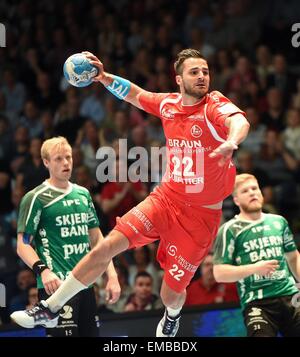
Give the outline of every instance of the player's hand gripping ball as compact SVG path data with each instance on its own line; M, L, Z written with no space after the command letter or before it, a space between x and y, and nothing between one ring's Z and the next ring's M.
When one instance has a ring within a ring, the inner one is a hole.
M87 86L91 84L94 77L98 75L98 69L90 63L89 59L85 55L81 53L77 53L69 57L65 62L63 68L63 72L65 77L70 84L77 87L83 87Z

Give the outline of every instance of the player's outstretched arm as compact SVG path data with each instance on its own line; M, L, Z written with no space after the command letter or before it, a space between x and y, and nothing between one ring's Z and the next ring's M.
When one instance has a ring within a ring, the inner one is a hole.
M253 264L249 264L240 266L236 266L228 264L218 264L214 265L213 269L213 273L216 281L221 283L222 282L227 283L231 282L235 282L241 279L243 279L251 275L256 274L264 276L271 274L280 266L277 260L268 260L266 261L260 261Z
M86 51L82 53L85 54L87 58L89 58L92 65L98 68L98 75L92 79L97 82L101 82L108 90L118 98L126 101L132 104L140 109L143 109L139 102L138 97L142 92L146 93L148 92L131 82L126 79L117 76L104 71L104 67L102 62L93 54Z

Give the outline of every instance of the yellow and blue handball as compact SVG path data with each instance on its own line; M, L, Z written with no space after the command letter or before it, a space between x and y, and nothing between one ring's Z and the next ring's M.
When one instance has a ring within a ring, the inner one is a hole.
M98 70L95 66L91 64L89 59L85 55L81 53L77 53L70 56L65 62L63 68L63 72L65 77L70 84L77 87L85 87L91 84L94 77L98 75Z

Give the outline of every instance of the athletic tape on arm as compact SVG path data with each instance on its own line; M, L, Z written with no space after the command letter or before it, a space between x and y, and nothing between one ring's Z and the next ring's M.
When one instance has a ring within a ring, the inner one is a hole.
M113 76L113 80L111 84L108 86L106 86L106 90L107 89L114 95L119 99L124 100L128 93L129 93L131 86L131 82L121 77L115 76Z

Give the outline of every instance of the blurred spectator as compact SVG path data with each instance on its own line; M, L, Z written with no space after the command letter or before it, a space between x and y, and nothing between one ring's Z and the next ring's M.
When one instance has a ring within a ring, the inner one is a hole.
M40 118L40 116L38 108L36 104L33 100L27 100L24 107L24 113L21 117L20 120L20 124L28 129L30 138L34 138L39 137L42 135L42 131L43 127Z
M185 304L186 306L195 305L212 304L216 303L233 302L238 302L239 300L235 283L217 283L214 277L213 272L213 256L210 252L203 261L200 267L201 277L191 282L191 283L187 288L187 295Z
M83 125L85 120L85 118L80 115L79 108L80 103L79 98L75 95L71 94L67 99L67 101L60 106L60 109L57 113L55 120L55 131L56 135L66 137L72 146L75 142L78 132ZM71 91L68 93L72 93L72 89Z
M104 213L103 212L101 207L95 198L95 194L97 193L98 188L96 184L92 178L90 171L86 166L82 165L74 169L74 181L75 183L88 189L91 194L92 200L93 198L94 207L96 211L98 219L99 219L100 227L102 234L105 235L110 231L110 227L108 219Z
M145 126L147 136L151 145L152 147L153 145L153 141L156 145L158 142L160 146L165 144L165 137L160 118L156 117L152 115L148 115L146 121L146 128Z
M9 156L10 162L11 160L10 165L12 172L16 175L20 167L24 162L28 154L30 144L29 133L29 129L24 126L18 126L15 131L14 133L13 148L12 152Z
M1 201L0 210L0 215L2 215L10 212L13 206L12 207L11 196L11 189L12 191L11 183L12 175L9 166L8 162L4 160L0 160L0 203Z
M10 238L13 244L13 241L16 247L17 231L17 221L19 206L21 200L25 193L24 186L20 185L13 188L11 196L11 201L13 205L13 209L3 217L5 221L9 226L9 227Z
M132 286L134 285L135 277L137 273L145 271L151 275L152 279L153 291L157 294L159 294L160 281L159 280L159 271L154 263L154 258L152 255L153 250L151 250L149 246L145 246L134 249L132 252L133 254L133 263L128 266L129 276L129 285Z
M17 173L16 178L16 187L23 186L26 193L40 184L49 177L48 171L45 167L42 160L40 153L41 148L42 144L42 140L38 138L31 139L30 145L29 154L24 163L20 167Z
M225 91L227 83L232 76L233 74L233 69L231 63L231 59L228 51L224 49L217 51L216 58L216 70L213 74L211 80L211 89L213 90L217 90L222 92Z
M54 136L55 136L54 131L54 119L53 114L50 110L46 110L42 112L41 117L42 129L42 133L41 138L43 141L49 139Z
M83 162L86 167L88 167L92 175L95 177L95 174L98 163L98 161L96 158L96 154L98 150L101 146L99 133L97 125L91 120L87 120L84 124L82 128L78 132L77 137L75 145L79 146L83 156Z
M27 297L28 301L26 307L26 309L31 309L39 302L38 295L38 290L36 286L32 286L28 288Z
M254 107L249 107L245 109L247 119L250 124L250 129L247 138L241 143L240 147L247 150L256 155L260 152L262 144L263 144L265 138L266 130L267 129L265 125L261 123L261 120L259 115L257 111Z
M281 54L274 55L273 62L274 70L267 78L267 87L270 88L274 87L278 89L283 95L283 99L284 105L288 105L290 100L290 95L295 89L295 85L293 75L288 72L288 69L285 56Z
M106 121L103 128L100 132L101 142L104 145L111 145L114 140L117 139L124 138L128 138L130 130L130 123L128 113L123 110L117 110L114 114L112 121L108 122Z
M80 106L80 113L83 117L87 117L93 120L95 124L99 127L104 119L105 115L104 108L103 108L101 95L103 95L103 90L102 92L100 87L98 83L94 83L85 89L86 95L82 102Z
M24 269L20 270L17 276L17 285L19 289L19 293L16 295L11 299L9 308L10 312L16 311L19 310L25 310L28 299L27 291L30 286L36 285L35 275L34 275L33 271L28 268L22 268Z
M244 56L240 56L236 61L234 71L232 75L229 79L226 85L226 90L230 92L233 91L238 91L241 93L245 93L246 86L251 82L256 80L256 76L255 72L252 67L252 65L248 58Z
M11 154L12 148L12 143L13 137L11 129L9 123L8 119L3 115L0 114L0 160L5 160L9 161L9 155Z
M153 281L152 277L149 273L145 272L140 272L135 276L134 285L134 294L130 295L124 308L124 312L135 311L143 311L148 310L159 309L163 307L163 305L158 295L153 293Z
M26 94L26 90L24 86L21 82L17 82L15 69L5 69L3 77L3 82L1 90L5 97L6 106L6 110L10 112L20 113L22 110L24 105Z
M266 89L267 85L267 79L274 71L274 67L272 63L272 56L268 47L264 45L261 45L256 48L256 70L261 88Z
M262 123L266 125L268 129L272 129L278 131L282 131L284 128L284 110L283 99L282 94L280 90L274 87L273 87L269 89L268 89L266 98L268 107L266 112L261 115Z
M37 76L37 81L36 88L37 86L37 91L35 95L35 100L37 104L37 106L41 109L47 109L53 111L55 110L60 103L62 98L61 99L61 94L54 88L51 82L51 79L48 73L44 72L39 72Z
M123 177L127 177L126 163L116 159L115 166L117 182L107 182L103 187L100 198L100 202L103 212L108 216L111 229L115 226L116 222L116 217L120 216L120 217L126 213L133 207L143 200L147 196L147 192L145 186L140 182L136 182L134 183L129 181L125 182L118 181L118 179Z
M285 148L289 151L298 162L300 162L300 111L296 109L290 109L287 113L287 128L283 131L282 136L283 143Z
M254 175L257 179L261 188L263 188L271 185L271 181L270 176L272 174L271 172L267 172L262 168L256 167L255 162L255 158L254 154L249 151L241 149L242 150L239 150L236 156L237 160L236 165L237 163L237 169L238 173L248 173Z
M296 184L294 180L294 176L298 167L298 163L292 156L283 146L278 133L273 130L268 130L266 134L266 139L264 144L263 144L261 152L257 161L257 167L269 174L271 181L271 185L276 187L277 197L277 203L280 213L284 213L286 218L295 213L295 205L297 201L297 193Z

